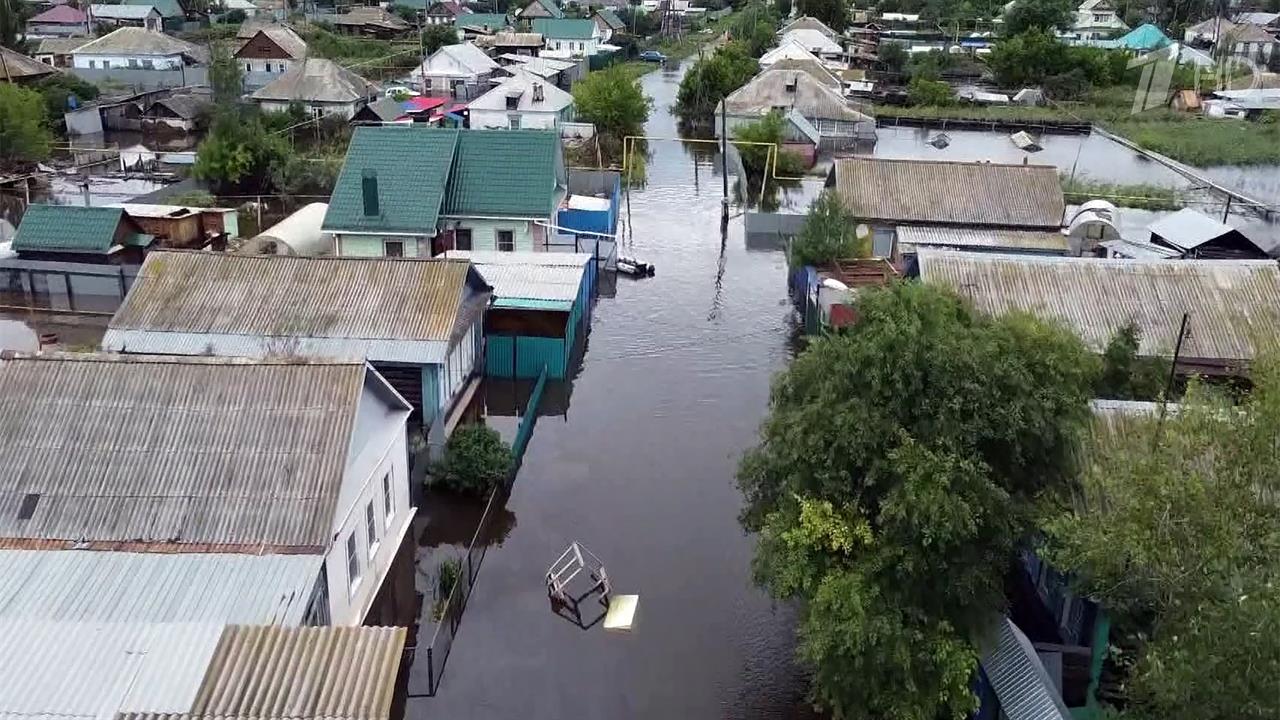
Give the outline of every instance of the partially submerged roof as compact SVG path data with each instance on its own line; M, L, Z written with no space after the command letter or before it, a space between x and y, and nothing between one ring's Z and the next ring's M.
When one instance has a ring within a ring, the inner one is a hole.
M422 364L441 361L451 339L461 305L469 291L484 292L487 288L467 262L422 259L269 256L241 256L193 252L154 252L148 255L125 301L110 322L103 344L106 349L140 352L200 353L206 346L223 355L353 358Z
M106 35L82 46L76 50L74 54L112 55L151 55L160 56L183 55L193 58L205 57L204 51L188 42L154 31L136 27L121 27Z
M594 35L596 27L592 20L585 19L556 17L554 18L535 18L532 22L533 31L540 34L545 38L576 40L590 40Z
M18 252L31 251L103 255L108 254L116 243L115 238L124 214L120 208L61 205L33 204L26 209L13 241L13 249Z
M795 108L806 118L813 120L829 120L853 123L872 123L873 118L858 110L836 89L822 82L809 72L802 70L791 70L771 67L758 74L741 87L729 94L723 102L729 115L744 116L762 116L780 108Z
M569 311L581 293L588 265L593 259L593 255L580 253L449 251L447 257L469 259L488 283L494 287L493 307L501 307Z
M0 47L0 57L3 61L0 65L0 82L21 82L38 79L58 72L55 68L9 49Z
M125 549L155 545L242 551L246 548L294 547L317 553L330 545L334 511L346 461L347 445L365 372L364 363L253 362L226 358L57 354L0 358L0 538L21 539L21 547L63 547L85 543ZM199 275L171 260L170 252L150 255L122 310L126 317L147 318L157 296L151 289L162 285L159 314L185 325L226 309L202 312L171 289L175 283L200 290ZM239 314L294 318L263 303L242 307ZM218 286L223 293L236 288L233 281ZM153 282L167 271L171 282ZM218 306L205 296L203 308Z
M835 160L836 191L852 214L859 219L910 224L938 224L1058 229L1066 209L1057 170L1054 166L890 159L851 157Z
M324 560L320 555L249 555L245 554L108 552L89 550L5 550L0 550L0 621L151 622L214 622L301 625Z
M306 58L295 63L283 74L252 94L252 99L281 102L305 102L352 103L376 95L378 86L332 60L321 58Z
M982 250L1001 250L1024 251L1054 254L1065 254L1068 250L1068 236L1056 231L991 228L974 228L919 225L898 225L897 238L901 252L910 253L919 247L932 246Z
M417 233L431 235L435 233L458 138L457 130L434 129L419 126L357 127L349 144L344 164L334 188L323 226L325 231ZM365 214L363 186L366 176L376 177L379 214Z
M918 255L921 281L946 287L971 301L978 310L993 315L1019 310L1062 323L1077 332L1090 348L1100 352L1120 329L1132 323L1141 333L1140 355L1171 357L1183 314L1189 314L1189 331L1183 342L1182 358L1185 363L1207 365L1211 369L1238 368L1255 358L1259 344L1275 336L1280 324L1280 269L1274 261L1246 260L1135 260L995 254L921 248Z

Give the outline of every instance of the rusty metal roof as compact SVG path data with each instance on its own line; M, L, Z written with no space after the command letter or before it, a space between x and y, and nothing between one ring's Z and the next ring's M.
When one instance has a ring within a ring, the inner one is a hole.
M1094 350L1102 350L1118 330L1133 322L1141 332L1140 354L1147 356L1172 356L1183 313L1189 314L1189 330L1182 347L1182 359L1214 365L1245 364L1256 355L1256 344L1274 336L1280 324L1280 268L1275 261L1183 260L1132 260L973 253L922 247L918 252L920 275L924 282L948 287L973 302L977 309L990 315L1020 310L1062 323L1077 332Z
M839 158L835 162L836 189L845 204L858 219L894 223L939 224L1057 229L1061 226L1065 206L1057 169L1051 166L868 158Z
M388 720L407 631L403 628L379 627L309 627L297 628L228 626L222 634L189 713L120 713L115 720Z
M443 260L268 256L242 256L197 252L154 252L149 254L128 296L109 324L103 348L120 351L200 354L207 345L217 354L255 356L291 355L409 361L414 348L396 349L406 343L448 343L467 287L486 288L468 262Z
M365 374L364 363L255 362L224 358L187 358L56 353L36 356L0 355L0 538L21 539L32 547L48 547L53 540L68 543L119 542L139 550L154 542L167 549L189 545L216 545L224 551L256 551L265 546L286 546L320 552L329 545L331 524L346 462L347 447Z

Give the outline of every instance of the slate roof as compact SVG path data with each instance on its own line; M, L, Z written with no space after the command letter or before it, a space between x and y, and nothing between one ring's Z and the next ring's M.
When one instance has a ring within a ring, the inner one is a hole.
M781 107L794 108L807 119L840 121L855 123L872 123L873 118L859 111L836 89L824 83L808 70L792 70L770 67L754 77L741 87L729 94L724 101L728 115L763 116ZM795 90L787 88L793 85Z
M350 8L347 12L334 18L331 22L336 25L370 26L379 27L396 32L409 30L411 26L400 17L379 7L356 6Z
M488 216L546 218L554 212L558 191L555 169L561 161L559 139L556 131L534 130L473 130L460 132L456 155L441 214L445 216L484 217Z
M860 219L909 224L937 224L1058 229L1061 225L1065 206L1057 169L1051 166L864 158L837 158L834 168L837 192L850 211Z
M210 95L189 93L159 99L148 108L146 114L151 115L156 114L154 109L158 106L168 109L174 116L186 120L195 120L201 112L213 104Z
M56 353L27 356L0 356L0 538L44 541L51 547L101 543L125 551L140 545L199 546L206 551L260 551L264 546L306 548L306 552L323 552L332 541L332 523L346 462L347 449L366 368L363 362L334 363L256 362L224 358L189 358ZM193 308L170 305L174 292L164 302L175 315L193 316ZM147 257L151 273L160 266L159 253ZM262 305L241 311L261 314Z
M127 5L99 4L95 3L90 6L92 16L96 19L102 19L143 20L147 18L154 12L157 16L160 12L150 5Z
M27 23L42 24L83 24L87 18L86 12L67 4L54 6L30 18Z
M454 24L460 27L465 27L482 28L491 31L496 31L508 26L510 23L509 18L506 14L494 13L472 13L455 17Z
M553 18L559 19L565 17L564 13L554 0L534 0L523 7L519 14L523 15L526 8L533 5L539 5Z
M442 46L436 52L451 58L461 66L471 73L479 75L497 70L500 66L494 60L473 44L468 42ZM418 69L420 75L421 68Z
M335 185L323 225L325 231L390 232L434 234L458 139L458 131L410 126L396 127L357 127L348 148L343 168ZM364 216L362 178L365 171L373 171L377 176L380 214L375 217Z
M1182 250L1191 250L1211 241L1236 231L1236 229L1191 208L1184 208L1165 216L1148 226L1151 233L1163 239Z
M394 98L383 98L368 104L357 113L356 119L364 119L370 115L380 121L387 122L394 121L406 115L403 102Z
M779 36L784 36L788 33L793 31L802 29L815 30L830 38L834 38L839 35L822 21L810 16L802 16L790 22L782 27L778 32Z
M158 32L136 27L121 27L106 35L82 46L76 50L73 54L118 55L150 55L165 56L181 54L194 58L204 57L204 51L183 40Z
M964 249L1031 251L1052 254L1066 254L1068 247L1067 236L1058 231L1040 230L1020 230L996 228L971 228L928 225L917 226L899 225L896 229L900 250L905 253L914 252L918 247L931 246L951 247Z
M92 38L82 37L72 37L68 38L45 38L40 40L36 50L36 54L53 54L57 55L70 54L80 47L92 40Z
M626 25L613 9L607 7L603 7L598 9L595 13L605 24L606 26L615 31L621 31L626 29Z
M237 55L257 34L262 33L291 59L304 59L307 53L307 44L297 33L287 26L281 25L271 25L267 26L260 26L246 38L237 51Z
M14 237L13 248L16 252L29 251L78 253L106 255L113 246L116 232L123 217L123 211L119 208L32 204L26 211Z
M305 58L300 62L294 63L286 72L252 94L253 100L341 103L352 103L377 94L377 85L331 60L322 58Z
M513 74L489 91L469 103L469 109L494 110L510 110L507 99L518 94L519 99L516 110L522 112L559 112L573 104L574 100L571 94L550 83L535 73L524 71L521 66L510 66ZM542 100L535 100L533 90L535 84L541 86ZM473 128L476 127L473 115Z
M587 40L593 38L596 26L593 21L586 19L548 18L537 18L532 21L532 29L546 38L576 40Z
M3 57L4 62L0 64L0 81L7 82L18 82L35 79L56 73L56 69L48 65L6 48L0 47L0 57Z
M167 18L178 18L185 17L185 12L181 4L176 0L123 0L123 5L142 6L148 6L155 7L162 17Z

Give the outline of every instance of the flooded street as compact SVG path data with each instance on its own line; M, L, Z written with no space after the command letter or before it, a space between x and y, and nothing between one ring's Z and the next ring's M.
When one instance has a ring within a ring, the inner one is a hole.
M793 619L751 583L749 568L753 542L736 523L741 500L733 479L738 457L752 443L767 406L768 380L786 362L791 329L785 291L785 263L781 252L749 250L744 243L741 217L733 219L723 248L719 228L720 178L705 164L694 178L693 155L675 141L653 141L646 188L631 195L633 243L623 251L657 264L657 277L641 281L619 278L616 297L599 300L582 370L553 411L545 407L506 508L501 543L489 548L436 697L409 700L409 718L809 718L802 679L793 663ZM640 595L636 626L631 634L607 634L600 625L585 631L551 612L543 578L548 566L576 539L602 558L617 593ZM680 75L658 72L641 81L656 105L647 130L651 136L675 137L675 120L668 115ZM413 668L410 689L425 687L423 662Z

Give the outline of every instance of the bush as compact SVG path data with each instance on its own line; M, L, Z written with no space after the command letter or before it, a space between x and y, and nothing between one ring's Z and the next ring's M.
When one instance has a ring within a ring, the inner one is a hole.
M851 216L835 192L826 189L810 208L800 232L792 243L789 255L790 264L794 267L809 265L820 266L839 259L868 256L870 252L869 241L856 236L856 219Z
M52 136L46 125L45 100L39 93L10 83L0 84L0 168L11 163L37 162L48 158Z
M786 177L802 174L805 170L802 159L792 153L783 150L785 120L779 112L773 111L758 121L733 128L732 137L736 140L753 143L768 143L774 145L777 156L773 174ZM747 173L752 176L761 176L769 170L767 166L771 148L760 145L740 145L738 149Z
M461 574L461 563L459 559L451 557L441 561L437 568L437 580L435 590L435 596L432 608L432 618L438 621L444 617L448 600Z
M749 81L758 71L758 64L741 44L732 42L714 51L712 55L700 59L691 67L682 80L677 95L675 111L686 122L708 121L712 118L718 104L723 98Z
M919 77L913 77L908 86L908 100L911 105L918 106L931 106L938 107L950 105L953 100L952 91L947 83L940 81L929 80Z
M1044 79L1042 87L1045 96L1053 100L1066 101L1079 100L1089 93L1092 87L1085 74L1081 68L1075 68L1067 72L1049 76Z
M60 123L65 112L69 109L71 98L75 98L77 106L96 99L100 92L98 87L78 78L70 73L58 73L38 83L33 88L43 96L48 117L52 123Z
M499 486L512 470L514 462L510 446L492 429L482 424L470 424L457 428L446 444L443 460L433 468L432 474L438 483L451 490L467 494L486 495Z

